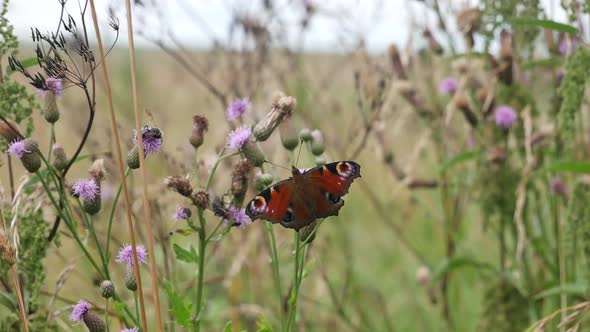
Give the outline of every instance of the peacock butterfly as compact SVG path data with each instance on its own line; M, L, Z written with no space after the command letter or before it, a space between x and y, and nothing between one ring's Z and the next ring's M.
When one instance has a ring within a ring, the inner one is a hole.
M292 228L297 231L310 224L317 219L337 215L344 202L341 197L345 195L354 179L360 176L360 165L352 161L339 161L302 171L293 166L292 171L292 177L275 184L260 193L249 202L246 207L246 213L252 220L261 219L267 220L273 223L278 223L287 228Z

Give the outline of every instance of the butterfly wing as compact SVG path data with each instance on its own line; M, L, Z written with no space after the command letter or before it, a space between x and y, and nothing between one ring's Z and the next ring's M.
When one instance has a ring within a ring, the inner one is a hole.
M246 205L246 213L252 220L261 219L270 221L273 223L279 223L287 228L293 228L298 230L305 225L310 223L317 218L310 213L309 207L303 198L300 191L296 191L293 179L287 179L276 184L261 192Z
M360 176L360 165L351 161L341 161L310 169L302 173L295 171L292 178L280 182L261 192L246 205L246 212L252 220L262 219L281 224L285 227L297 230L310 224L316 219L336 215L345 202L340 197L346 194L353 180Z

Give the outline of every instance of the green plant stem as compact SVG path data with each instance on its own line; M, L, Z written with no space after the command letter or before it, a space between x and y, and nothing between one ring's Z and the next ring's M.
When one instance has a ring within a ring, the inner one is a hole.
M137 291L133 291L134 296L135 312L136 317L135 321L138 322L140 319L139 309L138 298Z
M109 302L108 298L106 298L105 309L105 323L107 332L110 332L110 329L108 321L108 306Z
M205 220L202 208L198 208L198 213L200 225L199 234L199 251L197 292L197 296L196 311L194 319L194 331L200 331L200 324L201 320L200 317L202 309L203 286L204 278L205 252L207 243L206 239Z
M294 275L293 288L290 295L289 304L289 310L286 331L290 332L295 325L297 308L297 302L300 284L301 284L302 272L304 263L305 255L301 255L300 236L299 232L296 232L294 236L295 246L295 264Z
M276 244L276 240L273 227L271 223L265 222L264 225L267 236L271 258L271 263L273 271L273 276L275 287L276 294L278 302L279 312L279 316L281 331L284 331L284 316L281 309L282 307L282 297L280 275L278 255Z
M205 189L209 189L211 185L212 179L220 162L224 159L234 156L239 154L239 152L235 152L227 155L222 155L226 152L224 148L217 159L214 164L208 177Z
M122 192L122 183L121 183L114 198L111 209L108 222L106 238L105 250L105 254L108 261L110 258L110 247L111 237L112 225L114 220L114 216L118 202L119 199ZM128 166L125 171L125 178L127 178L131 169Z
M97 247L101 260L103 264L104 272L105 279L109 279L110 281L110 276L108 266L108 262L102 249L102 247L99 240L94 227L94 218L95 217L91 216L89 218L85 218L86 221L88 225L88 228L90 232ZM85 213L82 214L86 215Z

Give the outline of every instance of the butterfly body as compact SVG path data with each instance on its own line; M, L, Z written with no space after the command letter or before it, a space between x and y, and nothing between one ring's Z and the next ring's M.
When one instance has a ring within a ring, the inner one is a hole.
M353 180L360 176L360 165L352 161L340 161L302 171L293 166L291 178L279 182L260 193L249 202L246 207L246 212L252 220L262 219L281 224L285 227L297 230L310 224L317 219L337 215L344 202L341 197L346 194Z

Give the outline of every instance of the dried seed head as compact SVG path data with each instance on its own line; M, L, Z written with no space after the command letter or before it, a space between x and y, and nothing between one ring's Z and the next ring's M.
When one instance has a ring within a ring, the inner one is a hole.
M467 34L471 34L480 29L481 23L481 11L477 8L467 8L458 12L456 19L456 23L458 28L462 33Z
M104 179L106 171L105 168L104 163L104 159L101 158L94 161L93 165L89 168L89 173L93 179L94 178L97 183L98 183Z
M46 93L44 98L45 100L45 106L43 110L43 115L46 121L49 123L53 124L59 120L60 116L59 110L56 101L56 95L53 93Z
M165 183L167 187L177 192L181 195L185 197L191 197L193 190L192 186L189 181L188 177L174 176L170 176L166 178Z
M13 121L7 118L5 122L0 120L0 136L2 136L7 142L11 142L18 139L19 139L25 136L21 133L21 132L16 122Z
M191 135L189 139L190 144L197 150L202 144L204 140L204 134L208 129L208 121L206 117L199 115L193 115L193 125Z
M68 163L68 160L64 149L62 145L57 143L55 143L52 148L52 153L54 157L53 163L52 163L54 167L58 170L64 170Z
M202 209L206 209L209 205L209 194L206 190L202 189L197 191L192 194L191 199L194 205Z
M228 209L227 208L223 202L219 197L215 197L211 203L211 208L215 215L221 217L226 217L228 213Z
M100 287L102 297L107 298L109 298L113 296L115 292L115 288L114 283L110 280L105 280L101 282Z
M264 141L269 138L272 133L285 117L292 113L296 106L296 99L290 96L286 96L279 92L273 99L272 107L268 114L258 123L257 123L253 130L253 134L257 141Z
M6 234L1 230L0 231L0 258L6 263L10 266L14 265L16 262L16 251L14 247L10 241L9 240Z
M247 190L248 186L248 182L249 174L253 167L252 162L247 159L245 159L238 162L233 169L232 174L231 192L235 197L242 198L245 194Z
M398 48L395 44L391 44L388 49L388 55L394 71L400 79L404 80L407 79L407 74L406 76L405 70L400 57L400 53Z
M324 152L325 148L324 139L322 134L321 131L317 130L312 131L311 134L312 138L311 145L311 151L313 155L317 156L321 155Z
M501 163L505 161L507 157L506 152L506 151L503 147L499 146L495 146L490 148L487 152L488 160L494 163Z
M444 51L442 47L438 41L435 38L430 30L427 29L423 31L423 37L427 39L430 48L433 53L441 55Z

